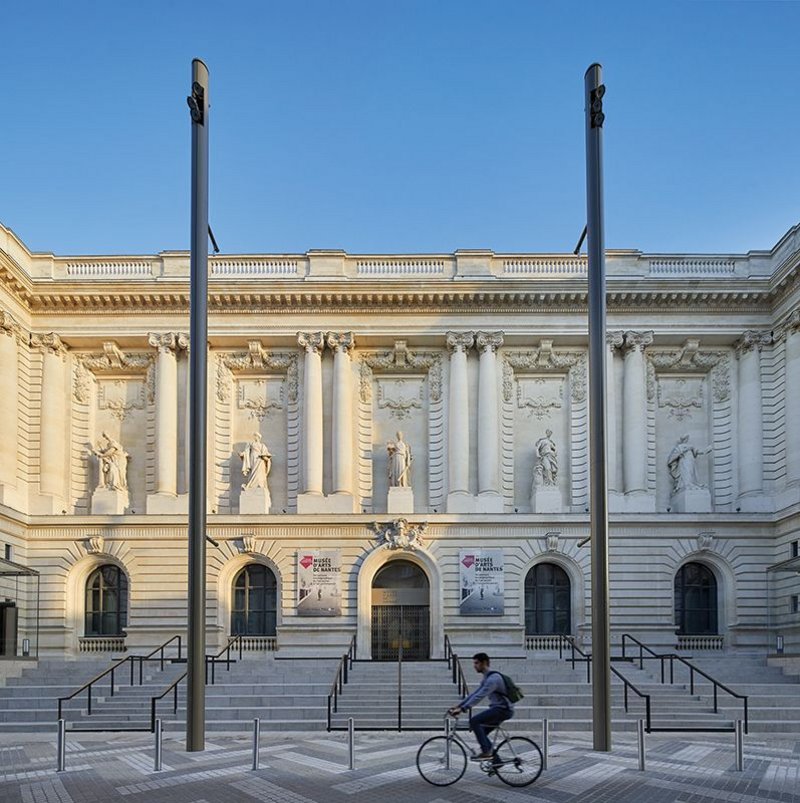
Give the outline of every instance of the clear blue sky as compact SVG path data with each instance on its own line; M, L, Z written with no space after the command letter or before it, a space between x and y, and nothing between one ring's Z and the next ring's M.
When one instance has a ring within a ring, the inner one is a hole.
M604 65L607 247L649 251L710 252L767 248L800 219L800 2L708 2L562 3L373 0L316 2L32 2L5 3L0 61L3 113L0 128L0 219L34 249L62 253L144 253L189 248L189 123L186 101L192 56L203 57L211 70L211 223L224 252L301 252L313 248L342 248L352 252L446 252L461 248L490 248L496 251L570 251L585 221L582 74L593 60Z

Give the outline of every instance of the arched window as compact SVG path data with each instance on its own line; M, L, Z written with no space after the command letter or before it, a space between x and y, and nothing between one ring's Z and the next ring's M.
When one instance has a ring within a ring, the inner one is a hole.
M675 622L679 635L714 635L718 633L717 581L713 573L707 566L697 562L691 562L682 566L676 575L674 583L674 600Z
M571 630L571 586L569 577L564 569L554 563L539 563L528 572L525 581L525 635L536 635L569 634Z
M125 635L124 629L127 625L128 603L128 580L124 571L116 565L108 564L99 567L92 572L87 581L85 591L85 636L114 636Z
M236 576L233 586L233 600L231 618L231 635L241 635L276 636L277 619L277 581L272 571L262 564L252 563L244 567Z

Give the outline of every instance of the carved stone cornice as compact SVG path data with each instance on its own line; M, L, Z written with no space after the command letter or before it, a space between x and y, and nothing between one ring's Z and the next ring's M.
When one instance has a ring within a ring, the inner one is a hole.
M304 349L306 353L313 353L320 354L324 346L324 334L320 331L315 332L297 332L297 341L299 346Z
M103 354L91 353L76 353L74 361L73 384L73 397L80 403L88 403L91 397L92 375L105 375L111 377L143 373L146 397L148 402L152 403L155 397L154 376L154 355L150 353L124 353L114 341L107 341L102 344Z
M489 350L494 353L503 345L504 339L504 332L500 331L494 332L479 331L475 333L475 341L478 350L481 354Z
M474 346L475 334L473 331L463 332L457 332L449 331L446 336L446 344L448 349L451 353L462 352L466 352Z
M503 399L510 402L514 397L514 377L515 371L539 373L569 374L570 390L572 400L578 402L585 400L587 388L587 357L585 352L580 350L554 350L552 340L542 340L538 349L522 351L504 351L503 356Z
M737 357L738 358L756 348L760 352L764 346L772 345L773 339L771 331L751 330L746 330L734 345Z
M790 335L800 333L800 306L792 310L779 321L774 331L774 341L778 342L785 339Z
M49 353L63 358L67 352L67 348L58 334L52 332L48 333L32 333L30 336L30 345L32 349L40 350L43 353Z
M326 338L327 346L333 351L342 351L346 353L355 347L355 337L353 332L344 332L340 333L332 332L328 332Z
M229 400L233 373L241 373L258 376L270 371L286 373L287 393L289 402L295 402L298 397L298 354L294 352L272 352L265 350L260 341L248 341L248 351L217 355L216 389L218 400L225 402Z
M149 332L148 337L149 345L157 349L159 353L166 354L174 353L180 350L188 349L189 345L189 338L186 334L173 332L161 333Z
M654 334L653 330L637 331L628 330L624 332L624 339L623 352L626 353L633 351L643 352L646 347L652 345Z
M428 372L429 397L433 401L437 401L441 398L442 386L442 355L438 352L420 352L408 350L406 341L396 341L392 350L359 352L360 372L360 398L365 402L372 400L372 378L375 371L406 373Z

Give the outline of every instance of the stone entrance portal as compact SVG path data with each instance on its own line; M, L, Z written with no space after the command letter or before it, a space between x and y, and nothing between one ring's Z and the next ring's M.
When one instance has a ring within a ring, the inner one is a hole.
M427 660L430 656L430 590L428 580L423 570L414 563L404 560L392 560L377 573L372 584L372 660L398 661L401 645L403 660Z

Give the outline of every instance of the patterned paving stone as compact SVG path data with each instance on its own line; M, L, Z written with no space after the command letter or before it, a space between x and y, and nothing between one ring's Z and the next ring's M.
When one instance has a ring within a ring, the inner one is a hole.
M462 779L452 787L430 787L418 774L414 763L417 747L429 734L359 733L356 742L356 770L349 771L346 734L262 734L260 771L251 772L251 740L247 733L237 736L215 735L206 752L186 753L182 741L171 737L164 740L162 772L153 772L153 741L149 734L82 735L80 741L68 741L67 772L55 773L55 739L35 734L20 745L15 735L0 735L0 803L221 803L257 801L268 803L486 803L721 803L800 802L800 738L746 740L744 773L734 771L733 738L672 735L648 736L646 772L639 772L635 736L616 734L612 753L594 753L585 734L552 734L549 767L533 786L520 790L509 788L471 763Z

